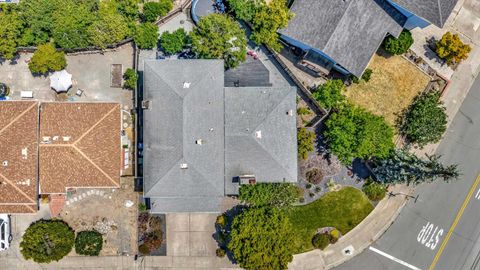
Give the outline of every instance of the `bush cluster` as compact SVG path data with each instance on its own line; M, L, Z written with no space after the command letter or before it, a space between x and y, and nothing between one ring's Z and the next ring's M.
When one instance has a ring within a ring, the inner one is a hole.
M308 182L314 184L318 184L323 180L324 176L323 172L319 169L318 168L314 168L306 172L306 178Z
M28 65L31 72L35 74L44 74L50 71L59 71L65 68L67 64L64 52L58 52L52 43L48 43L46 44L40 45L34 53Z
M75 251L77 254L91 256L98 256L101 250L103 245L103 240L102 236L99 232L95 231L82 231L77 234L75 241Z
M362 188L363 191L371 201L378 201L382 200L385 196L387 191L385 185L384 185L371 180L366 182Z
M130 68L128 68L123 75L124 83L123 87L126 89L134 90L136 87L138 79L138 75L137 73L134 69ZM145 208L146 210L146 205Z
M383 44L385 50L389 53L395 55L399 55L404 53L407 52L409 48L410 48L414 41L411 32L407 30L403 30L399 36L400 37L396 38L392 36L388 36L385 40Z
M330 244L330 238L329 234L325 233L317 233L319 234L315 234L312 239L312 244L315 248L323 250L324 249Z
M337 79L338 80L329 80L325 83L317 88L312 94L314 98L318 101L320 105L327 109L333 108L337 106L341 102L345 99L342 93L345 89L345 85L342 81Z
M436 52L439 57L445 59L448 64L458 63L467 58L471 50L471 46L462 42L457 34L451 34L450 32L446 32L442 37L436 44Z
M298 129L297 134L298 157L304 160L307 159L309 152L311 152L315 150L315 139L316 137L314 132L310 131L309 131L305 128L303 127Z

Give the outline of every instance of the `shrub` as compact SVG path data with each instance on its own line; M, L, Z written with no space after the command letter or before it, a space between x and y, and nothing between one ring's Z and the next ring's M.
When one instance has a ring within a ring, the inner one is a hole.
M144 245L146 245L149 251L149 252L153 251L157 249L161 246L162 242L163 232L160 230L155 230L147 235L144 241Z
M143 244L139 246L138 249L140 253L144 255L148 255L150 252L149 247L147 245Z
M340 231L336 229L334 229L330 231L330 243L333 244L337 242L340 236Z
M345 89L345 85L342 81L337 79L338 80L329 80L324 84L318 87L317 90L312 93L313 97L318 101L320 105L328 109L333 108L345 99L342 93Z
M171 33L167 31L163 33L162 34L160 38L160 45L167 54L175 54L180 52L186 47L189 38L187 34L183 28L180 28L175 31Z
M362 188L363 191L371 201L378 201L382 200L385 196L387 191L385 186L383 184L377 183L371 180L366 182Z
M138 75L136 71L134 69L130 68L128 68L123 75L124 83L123 87L127 89L129 89L134 90L137 84L138 79Z
M258 184L244 185L240 186L239 195L239 199L250 204L257 206L268 206L283 207L287 207L291 205L297 201L299 195L297 188L294 184L288 183L256 183Z
M403 30L399 36L398 39L392 36L388 36L385 40L383 44L384 47L387 52L394 55L399 55L404 53L408 51L409 47L410 48L414 41L411 33L407 30Z
M137 206L139 207L139 211L141 212L145 212L147 209L147 207L145 203L141 203Z
M317 192L317 193L322 191L322 188L320 187L315 187L315 192Z
M247 40L245 32L241 27L239 23L227 15L223 14L211 14L200 18L198 25L190 34L192 45L192 51L196 53L200 58L213 59L224 59L225 67L230 68L236 67L240 63L246 60L246 53Z
M149 2L145 3L143 13L144 20L148 22L152 22L156 21L158 17L162 17L166 15L173 7L173 4L171 0L161 0L158 2Z
M405 136L409 142L416 143L421 146L423 146L429 143L435 143L439 141L446 129L447 117L443 103L439 99L439 93L433 92L422 94L416 98L408 109L403 118L403 123L400 123L400 132Z
M31 224L27 229L23 236L20 245L21 250L20 251L25 259L32 259L38 263L47 263L60 260L70 252L75 242L75 233L68 225L68 224L60 220L44 220L42 219Z
M373 157L384 158L388 157L391 152L394 148L393 139L393 130L385 121L383 117L377 116L358 107L350 105L346 105L337 111L331 114L330 118L326 121L326 128L324 135L327 143L331 151L344 163L350 163L355 158L369 159Z
M156 48L159 35L158 32L158 28L155 24L148 22L136 26L134 36L134 41L139 48L142 49L151 49Z
M249 208L238 215L233 219L231 231L229 237L230 240L227 246L233 257L238 263L240 267L247 270L262 269L287 269L288 263L292 261L294 248L294 230L289 220L285 215L285 212L271 207L260 207L256 208Z
M216 256L221 258L225 257L226 253L226 251L222 248L217 248L216 251Z
M462 42L457 34L451 34L450 32L446 32L442 37L436 44L436 52L439 57L445 59L448 64L458 63L467 58L469 53L471 50L471 46Z
M324 177L323 173L320 169L316 168L314 168L306 172L306 178L308 182L314 184L318 184L322 181Z
M316 248L322 250L324 250L330 243L330 238L328 234L324 233L318 233L314 235L312 239L312 245Z
M103 244L103 240L102 236L99 232L95 231L83 231L78 233L75 242L75 253L82 255L94 256L98 256L102 248Z
M310 189L312 186L312 184L308 183L306 185L306 189Z
M226 220L227 222L225 215L221 215L217 216L215 224L221 227L222 229L225 228L226 224Z
M368 82L371 78L371 74L372 76L373 70L368 68L364 71L364 72L362 76L362 79L366 82Z
M40 45L34 53L29 63L28 64L29 68L32 73L44 74L50 71L57 71L61 70L65 68L67 64L64 52L58 52L52 43L48 43L46 44Z
M303 115L310 115L312 112L309 108L305 107L299 107L297 110L297 114L302 116Z
M298 129L297 135L298 153L298 157L304 160L306 160L308 156L308 153L314 151L315 147L315 133L311 131L308 131L305 127L304 129L303 127Z

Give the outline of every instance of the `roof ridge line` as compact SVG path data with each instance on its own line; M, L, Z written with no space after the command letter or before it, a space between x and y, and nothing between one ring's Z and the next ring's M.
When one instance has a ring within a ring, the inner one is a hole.
M161 179L173 169L175 165L173 165L173 166L169 168L165 174L159 178L157 180L153 186L148 190L145 192L144 190L144 195L147 194L147 193L158 185ZM182 150L182 155L179 159L174 162L174 164L176 164L184 158L183 156L183 152Z
M443 20L443 16L441 6L440 0L437 0L437 2L439 14L440 23L442 26L442 28L444 24Z
M330 35L329 34L328 40L323 47L324 47L321 51L323 52L325 48L329 45L331 38L335 33L344 17L345 17L348 10L349 8L350 10L352 3L355 1L348 1L348 5L344 12L340 18L337 24L336 24L334 29Z
M0 130L0 134L2 133L22 117L36 105L39 103L35 101L32 105L23 111L22 113L17 116L12 120L6 126L1 129Z
M114 180L104 171L94 162L84 153L75 145L73 144L70 146L75 149L78 152L89 162L98 170L108 178L111 182L115 184L116 187L119 187L119 184Z
M266 119L272 114L274 110L278 108L290 93L290 91L287 91L285 95L280 100L261 121L259 124L254 127L254 129L253 133L250 133L250 135L254 135L256 129L265 122ZM270 87L270 90L277 89L286 89L287 87L282 88L280 87L276 88ZM292 86L288 87L290 88L295 88L296 90L296 87ZM267 86L266 88L268 88ZM289 89L291 90L293 89Z
M118 107L121 105L119 104L114 104L113 108L107 113L98 121L93 125L86 131L74 142L70 145L75 145L79 142L89 133L104 120Z
M27 194L15 185L7 178L2 174L0 172L0 178L2 178L7 182L19 192L26 198L33 203L37 203L35 201L30 198Z

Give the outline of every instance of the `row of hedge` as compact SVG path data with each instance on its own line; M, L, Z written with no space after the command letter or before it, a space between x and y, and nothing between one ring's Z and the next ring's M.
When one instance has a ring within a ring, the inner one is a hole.
M98 256L103 246L103 239L101 234L96 231L84 231L78 232L76 237L73 229L65 222L61 220L46 220L42 219L31 224L27 229L20 244L21 253L26 260L31 259L38 263L48 263L52 261L58 261L70 253L74 245L76 254L91 256Z

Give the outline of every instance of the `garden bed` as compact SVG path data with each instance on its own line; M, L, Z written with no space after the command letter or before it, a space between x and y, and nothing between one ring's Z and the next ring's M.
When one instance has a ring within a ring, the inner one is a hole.
M158 256L166 256L166 228L165 215L152 215L147 212L143 212L139 214L138 221L138 247L139 253L143 255Z
M358 189L351 187L347 187L335 192L329 192L319 199L307 205L297 206L287 210L287 214L295 230L295 249L296 253L306 252L313 249L312 238L319 228L328 227L336 227L343 236L360 223L374 208L367 197Z
M412 63L400 56L392 56L386 57L376 54L372 59L369 67L373 72L370 81L366 82L362 80L357 84L353 84L347 88L346 95L349 100L375 114L383 116L388 123L394 126L397 116L410 105L413 99L426 88L431 78L420 70Z

